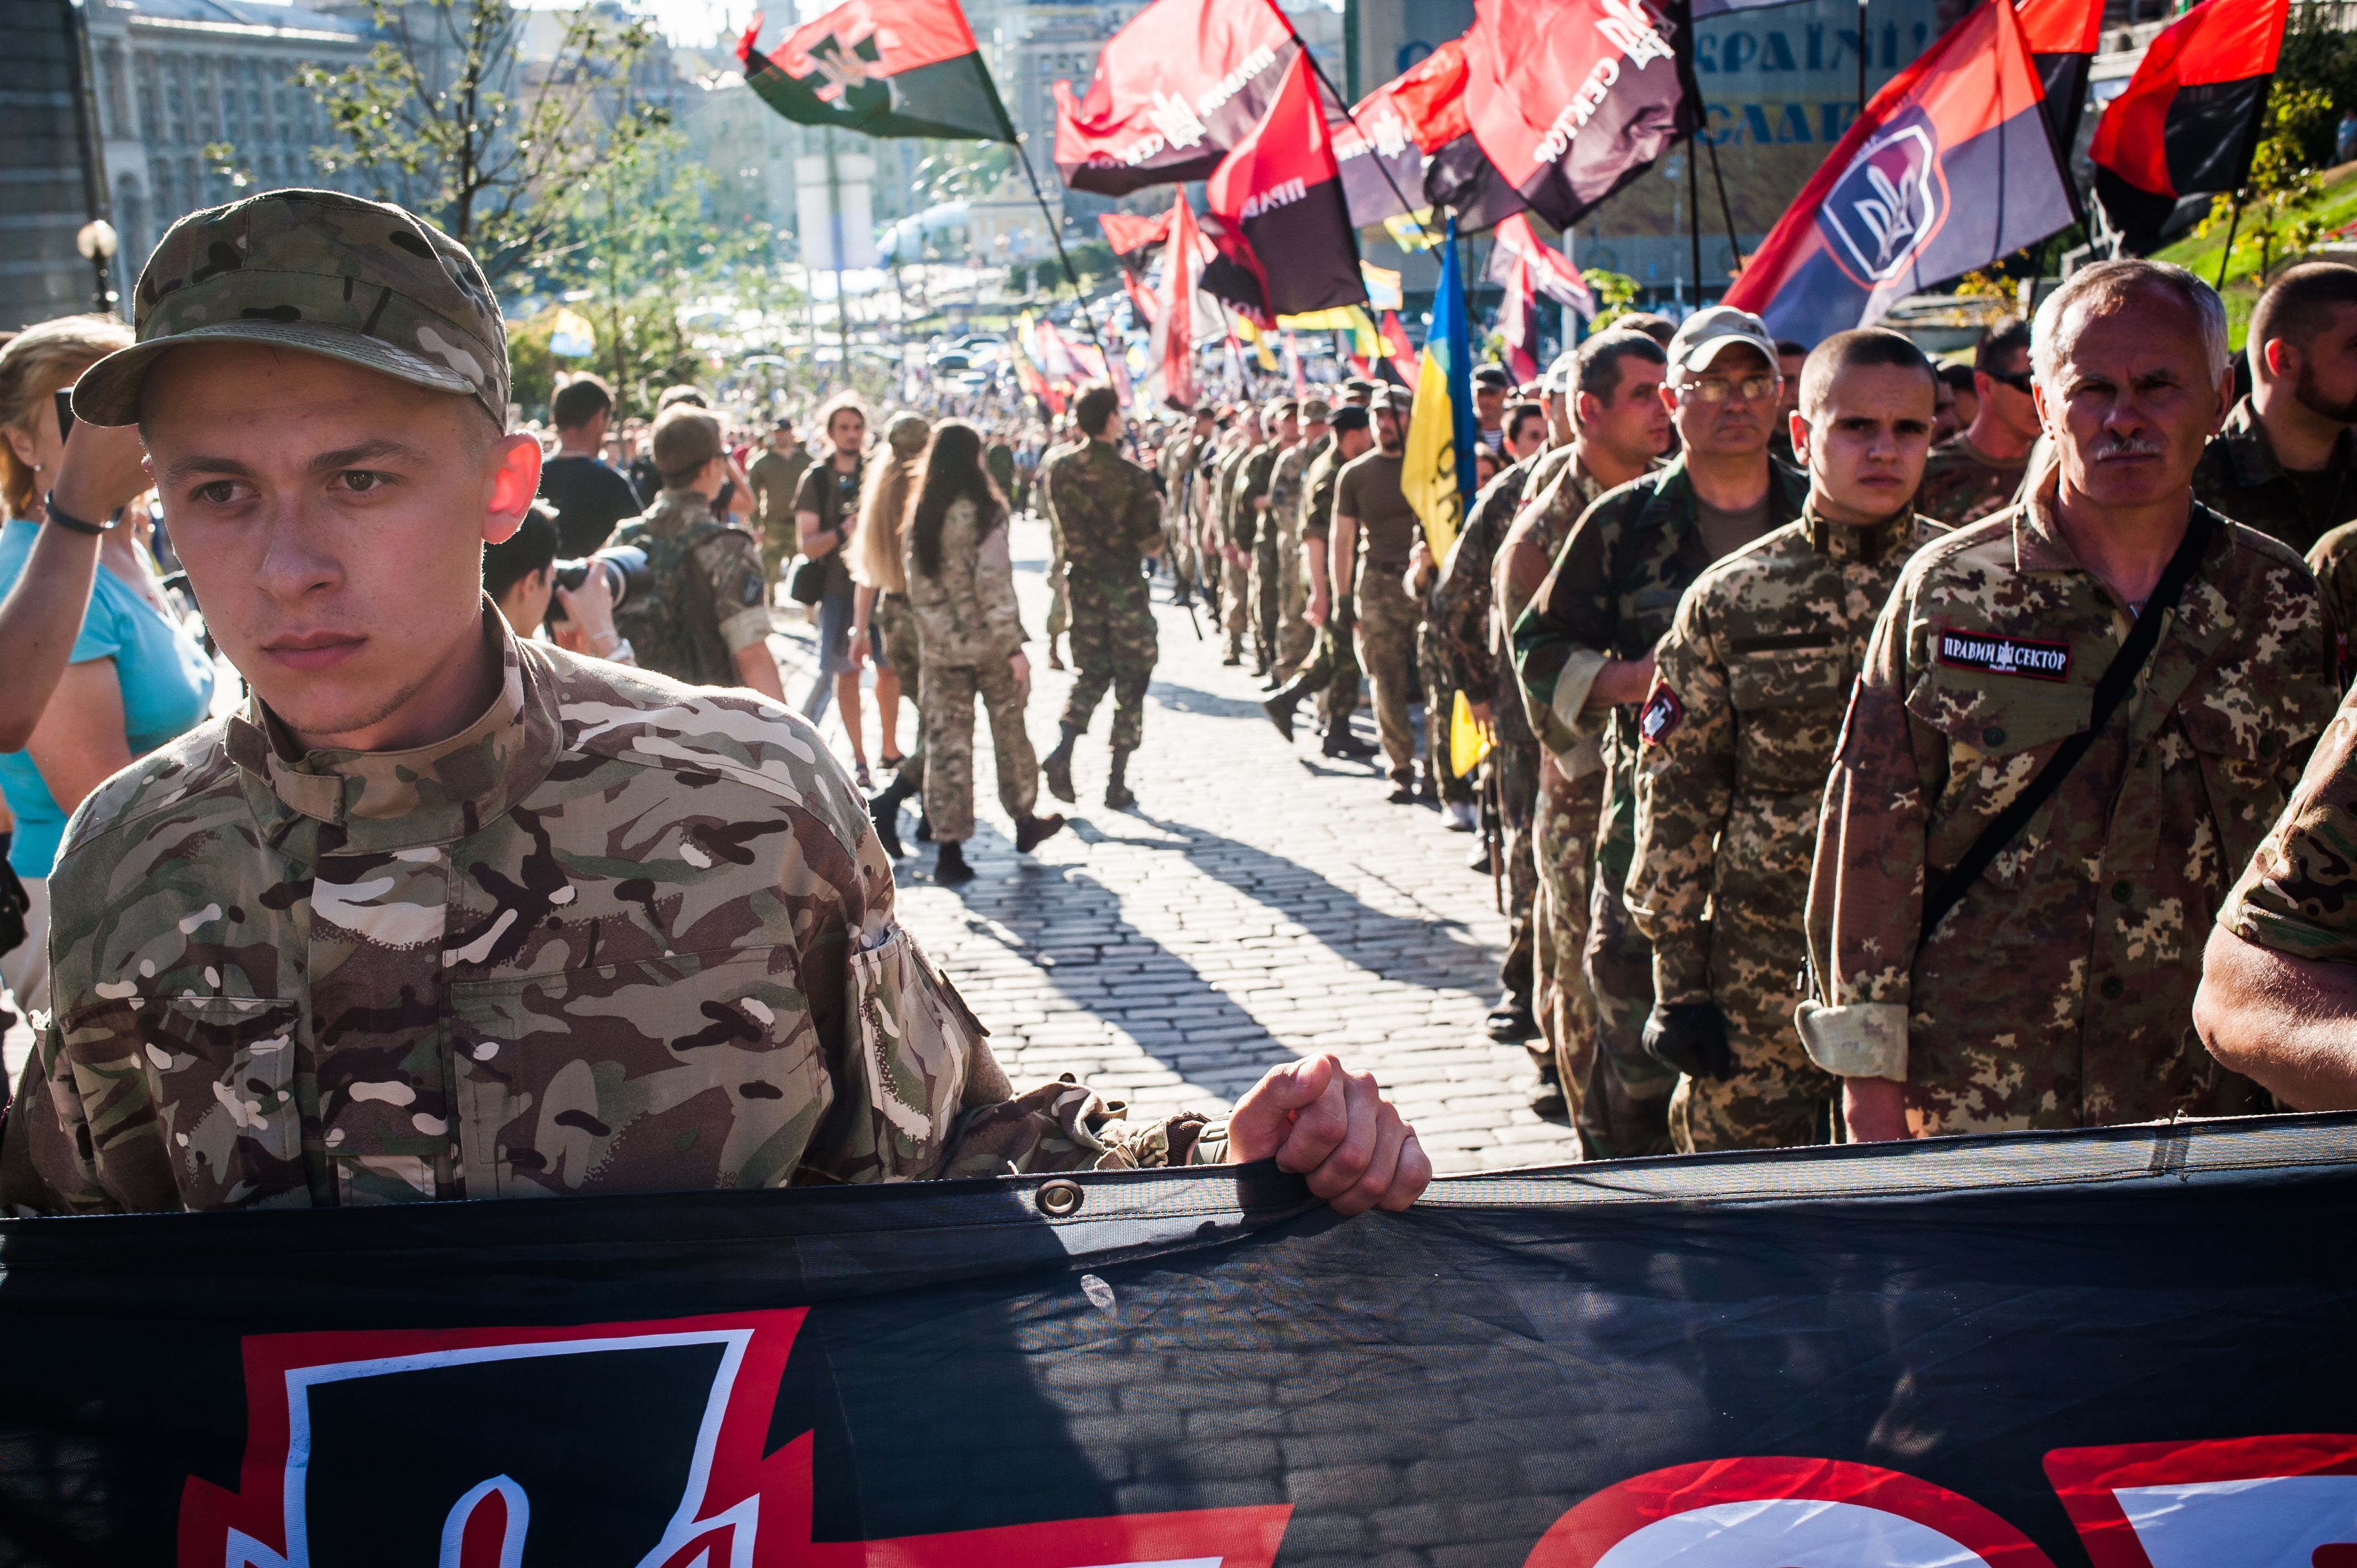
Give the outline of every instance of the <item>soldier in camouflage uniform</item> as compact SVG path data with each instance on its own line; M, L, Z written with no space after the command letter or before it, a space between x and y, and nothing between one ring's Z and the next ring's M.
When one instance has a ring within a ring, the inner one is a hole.
M1806 483L1768 456L1767 437L1780 384L1773 345L1757 317L1717 306L1697 313L1680 328L1668 350L1681 456L1668 466L1606 494L1573 524L1550 575L1514 628L1517 671L1526 710L1542 745L1569 770L1584 740L1600 738L1609 776L1595 861L1586 971L1598 1004L1602 1058L1624 1095L1630 1116L1612 1124L1604 1151L1624 1155L1666 1149L1668 1102L1676 1077L1642 1050L1640 1038L1653 1002L1649 944L1628 922L1623 893L1632 841L1638 710L1651 687L1652 653L1686 587L1717 560L1798 517ZM1693 475L1705 462L1720 494L1741 504L1707 513Z
M644 514L616 530L613 544L642 548L648 556L650 590L627 597L615 613L616 629L630 642L641 667L694 685L750 684L782 700L782 686L766 646L771 627L758 544L747 532L713 520L709 507L726 475L719 424L701 409L679 403L657 417L651 453L665 487ZM758 684L763 664L771 677L768 685Z
M1159 648L1142 564L1162 551L1159 508L1150 476L1116 449L1121 431L1117 395L1110 386L1096 384L1083 390L1074 403L1075 424L1084 442L1042 467L1040 487L1064 521L1064 565L1072 608L1072 650L1078 671L1061 717L1060 744L1042 765L1052 794L1068 803L1076 798L1071 772L1074 747L1108 689L1114 693L1110 763L1104 804L1116 811L1135 806L1125 775L1130 758L1142 742L1143 707Z
M1219 560L1217 622L1223 634L1223 665L1242 665L1248 624L1249 557L1239 546L1235 533L1235 495L1243 469L1260 441L1257 416L1247 409L1239 416L1235 424L1222 434L1221 446L1211 464L1205 532L1207 542Z
M2309 262L2287 270L2269 285L2253 310L2245 353L2252 371L2253 391L2237 403L2221 431L2212 439L2193 479L2195 497L2222 514L2308 553L2330 532L2357 518L2357 269L2338 262Z
M1300 442L1299 404L1295 399L1273 400L1264 413L1268 438L1248 462L1240 493L1243 499L1240 534L1249 534L1247 547L1251 561L1248 597L1255 657L1255 674L1273 678L1276 662L1277 626L1280 609L1279 581L1280 521L1274 489L1275 471L1282 459ZM1281 680L1270 679L1270 685L1282 684Z
M518 641L479 593L479 549L514 529L533 497L537 443L504 431L509 367L498 306L467 251L407 213L333 192L277 192L182 218L157 246L135 296L138 341L81 379L76 413L95 424L139 423L172 489L180 550L222 646L253 689L242 714L200 726L102 784L76 815L53 880L52 1013L9 1111L0 1199L18 1213L193 1210L867 1181L1279 1156L1343 1212L1408 1204L1429 1173L1409 1129L1329 1058L1276 1070L1219 1127L1192 1113L1135 1126L1071 1081L1016 1096L973 1015L895 918L892 877L850 782L809 727L773 705ZM273 581L244 510L365 507L369 527L316 529L299 581ZM311 460L362 449L376 467L335 468L322 503ZM1342 1129L1373 1112L1372 1159L1342 1148Z
M1050 602L1045 623L1049 638L1048 667L1058 671L1066 668L1059 650L1059 639L1070 628L1071 608L1064 577L1065 544L1060 523L1051 501L1036 487L1032 493L1035 509L1048 523L1050 532L1050 554L1047 577ZM1043 473L1047 466L1066 452L1078 449L1086 441L1066 419L1058 419L1049 446L1043 451L1037 473Z
M1871 328L1833 335L1807 357L1792 440L1811 478L1810 497L1801 520L1706 570L1686 593L1657 654L1657 680L1641 721L1633 852L1626 892L1631 921L1652 944L1655 1003L1643 1039L1650 1053L1681 1073L1670 1107L1672 1136L1680 1153L1826 1143L1834 1134L1840 1081L1808 1060L1792 1019L1806 950L1803 922L1820 800L1847 697L1876 618L1910 555L1944 531L1910 511L1935 418L1934 369L1906 337Z
M1202 573L1193 517L1194 489L1198 482L1196 468L1215 431L1211 409L1207 406L1196 410L1189 427L1173 430L1159 455L1158 470L1163 480L1166 555L1171 564L1174 581L1174 603L1183 607L1191 607Z
M1962 527L2015 504L2040 428L2030 388L2029 330L2026 323L2007 322L1992 328L1975 348L1974 375L1976 405L1971 424L1932 449L1916 505L1917 511L1951 528Z
M1845 1122L1853 1139L2096 1125L2256 1108L2256 1090L2211 1059L2192 1029L2190 1005L2212 914L2269 828L2335 703L2329 630L2314 580L2288 548L2192 502L2190 476L2231 395L2222 306L2204 282L2165 263L2135 260L2083 268L2042 305L2034 326L2044 419L2061 462L2029 502L1933 542L1908 564L1873 633L1826 789L1807 917L1816 996L1796 1020L1812 1060L1845 1079ZM1923 934L1928 895L2072 735L2087 733L2093 691L2180 550L2194 567L2126 695L2048 800ZM2104 544L2113 576L2091 569L2073 538ZM2124 443L2152 453L2133 465L2103 460ZM2164 533L2151 525L2174 510L2190 521Z
M1278 615L1273 678L1279 686L1293 677L1311 651L1317 633L1307 619L1308 585L1304 576L1301 526L1306 490L1304 480L1311 463L1331 446L1329 403L1313 396L1301 403L1299 438L1284 452L1273 471L1269 489L1269 518L1273 520L1277 560Z
M782 565L798 553L798 542L793 502L802 477L812 462L808 450L794 435L791 420L781 416L775 421L763 451L747 467L747 479L754 493L755 515L767 597L773 599Z
M1501 736L1510 724L1533 736L1537 775L1531 851L1538 882L1533 906L1534 1007L1544 1047L1534 1106L1545 1115L1570 1115L1591 1155L1614 1150L1631 1140L1612 1130L1632 1126L1638 1108L1598 1053L1597 1004L1586 972L1592 870L1605 783L1600 746L1592 736L1559 758L1538 745L1521 696L1512 656L1512 629L1545 580L1575 522L1609 489L1647 470L1669 440L1669 421L1659 394L1666 363L1659 345L1642 333L1613 329L1592 337L1557 363L1553 374L1559 396L1554 413L1567 441L1542 456L1531 483L1532 499L1521 509L1501 543L1493 571L1494 716Z
M1370 413L1364 406L1348 405L1331 415L1332 445L1305 469L1301 522L1303 561L1311 583L1307 618L1319 630L1312 659L1262 705L1286 740L1292 740L1294 713L1303 700L1317 696L1325 730L1323 752L1329 757L1364 758L1375 749L1351 734L1350 721L1359 703L1361 675L1351 635L1352 609L1349 585L1329 583L1329 543L1335 495L1341 467L1373 446Z

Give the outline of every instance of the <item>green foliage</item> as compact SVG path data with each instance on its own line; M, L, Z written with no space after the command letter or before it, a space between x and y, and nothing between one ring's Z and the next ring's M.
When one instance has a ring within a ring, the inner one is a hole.
M312 151L324 174L360 173L379 195L426 216L474 252L493 285L548 265L550 246L578 209L595 172L664 128L668 113L633 100L630 73L655 38L647 20L584 5L570 12L554 58L525 81L521 50L526 13L510 0L366 0L368 13L383 38L367 61L335 72L307 65L295 80L318 100L333 129L335 141Z
M2334 123L2340 111L2357 105L2357 37L2334 26L2336 7L2298 4L2291 8L2292 19L2282 42L2275 82L2276 90L2320 93L2333 112L2320 121L2305 122L2300 131L2303 160L2309 167L2329 167L2335 160Z
M910 188L916 208L955 201L981 199L991 196L1016 170L1016 149L1006 143L941 142L932 144L940 149L918 163Z
M1632 277L1599 269L1583 269L1581 275L1598 302L1598 311L1587 329L1590 333L1605 330L1618 317L1634 312L1639 285Z
M2319 134L2329 148L2336 115L2330 96L2322 90L2278 79L2271 89L2259 144L2255 150L2249 178L2240 191L2215 196L2211 211L2195 231L2199 237L2231 231L2237 254L2255 259L2256 274L2263 283L2276 260L2321 240L2324 231L2308 210L2320 194L2317 164L2309 150Z

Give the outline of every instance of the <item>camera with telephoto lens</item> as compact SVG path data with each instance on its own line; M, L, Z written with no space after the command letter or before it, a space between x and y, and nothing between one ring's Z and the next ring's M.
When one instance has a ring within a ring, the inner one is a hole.
M555 561L552 567L552 586L570 593L582 588L593 568L602 572L610 589L614 609L619 611L627 600L650 590L652 579L649 559L644 549L632 544L604 548L583 559ZM551 628L568 620L561 600L552 595L545 619Z

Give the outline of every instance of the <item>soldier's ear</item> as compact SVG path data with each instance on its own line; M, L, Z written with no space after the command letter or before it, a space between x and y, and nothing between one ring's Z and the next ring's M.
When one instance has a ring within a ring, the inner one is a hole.
M537 439L528 435L519 434L500 438L491 445L486 456L490 467L482 535L487 543L498 544L513 536L534 499L540 477L543 454Z

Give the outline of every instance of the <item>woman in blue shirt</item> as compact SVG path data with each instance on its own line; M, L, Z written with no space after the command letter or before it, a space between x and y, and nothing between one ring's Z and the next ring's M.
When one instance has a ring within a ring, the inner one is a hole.
M0 958L0 977L27 1009L45 1004L47 879L72 810L104 779L204 720L210 705L215 673L199 639L175 614L128 514L125 525L105 534L91 596L65 672L24 750L0 753L0 790L16 822L8 862L32 899L26 942ZM29 328L0 349L0 596L21 575L45 516L40 497L57 470L64 439L53 397L98 359L132 341L129 331L110 317L63 318Z

